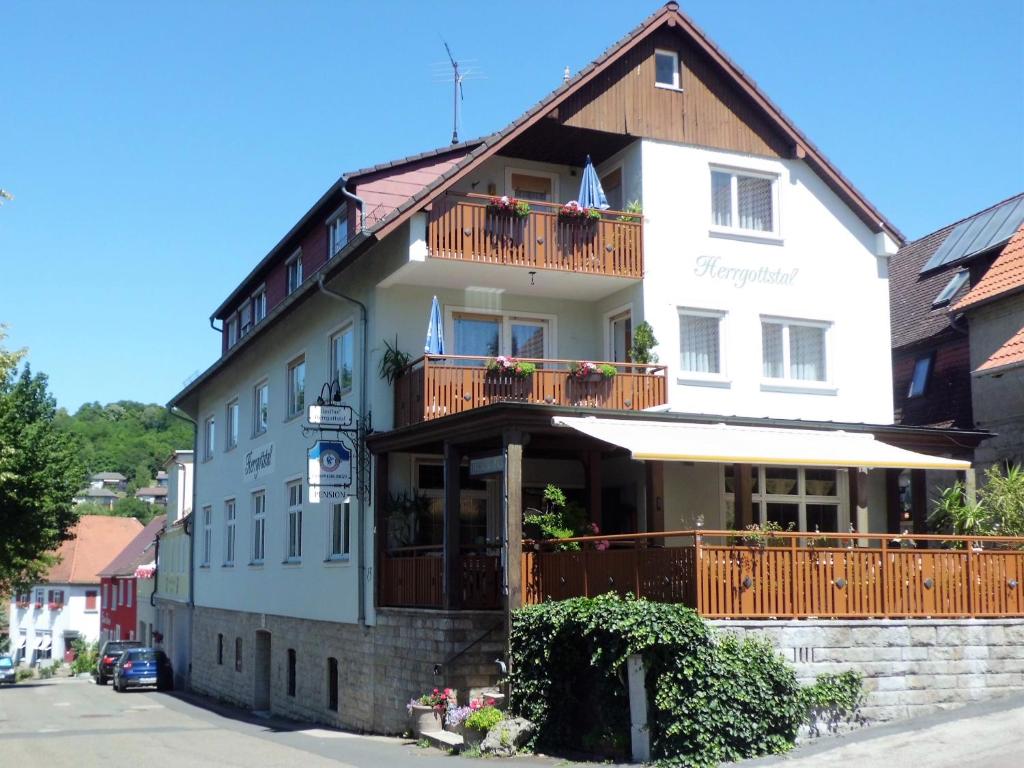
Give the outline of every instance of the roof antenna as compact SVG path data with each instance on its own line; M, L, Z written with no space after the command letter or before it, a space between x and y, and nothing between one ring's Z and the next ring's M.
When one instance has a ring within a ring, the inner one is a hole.
M462 87L463 75L459 68L459 64L455 59L446 41L442 40L453 69L453 124L452 145L459 144L458 131L460 104L463 98L463 92Z

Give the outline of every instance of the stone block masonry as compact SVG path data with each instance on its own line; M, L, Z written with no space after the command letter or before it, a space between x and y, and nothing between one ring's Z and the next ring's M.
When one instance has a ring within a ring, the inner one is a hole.
M864 674L865 701L862 713L869 721L880 722L930 713L983 699L1024 690L1024 618L998 619L912 620L849 620L711 621L717 629L739 634L750 633L766 637L796 669L800 683L810 683L820 674L856 670Z
M256 698L256 632L268 632L270 637L270 711L281 716L363 731L392 734L402 733L407 727L406 704L411 697L437 687L455 687L464 699L470 690L496 684L499 675L495 659L504 658L504 622L502 612L450 612L379 608L376 626L371 627L197 607L193 619L192 689L252 709ZM338 712L329 708L329 658L338 660ZM289 648L295 652L295 695L289 694ZM241 640L240 667L236 670L235 651L237 638ZM218 635L223 636L223 656L218 660Z

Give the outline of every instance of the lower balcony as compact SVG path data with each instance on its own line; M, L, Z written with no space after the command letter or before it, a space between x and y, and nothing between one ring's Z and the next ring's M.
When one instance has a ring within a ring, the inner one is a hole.
M610 366L616 371L613 376L593 375L581 378L571 375L569 367L574 361L546 359L518 359L537 367L532 374L524 376L488 371L486 357L447 355L426 355L410 365L395 382L395 427L399 428L501 402L528 403L634 411L640 411L667 403L666 366L625 363L597 363L601 366Z

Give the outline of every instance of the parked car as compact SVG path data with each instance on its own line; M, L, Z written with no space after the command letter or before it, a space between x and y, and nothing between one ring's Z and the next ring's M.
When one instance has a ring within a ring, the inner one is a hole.
M11 684L16 683L17 678L14 660L8 655L0 655L0 684L6 683Z
M133 648L124 651L114 665L113 676L113 686L115 691L124 692L130 687L154 686L159 690L170 690L173 686L173 675L171 665L165 653L161 650L149 647Z
M113 677L114 665L122 653L129 648L136 648L144 646L141 641L129 640L117 640L115 641L107 641L102 648L97 661L96 681L97 685L104 685Z

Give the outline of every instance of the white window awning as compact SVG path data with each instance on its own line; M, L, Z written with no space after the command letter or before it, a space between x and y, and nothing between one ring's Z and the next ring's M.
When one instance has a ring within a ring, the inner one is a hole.
M24 636L20 636L14 648L19 649L19 650L25 648L28 639Z
M47 650L51 648L52 642L52 638L49 636L44 636L40 641L39 646L38 646L40 650Z
M965 470L970 468L970 462L914 452L881 442L871 434L836 431L658 421L641 421L592 417L556 417L551 420L555 426L568 427L594 438L629 450L635 460L649 460L803 466Z

